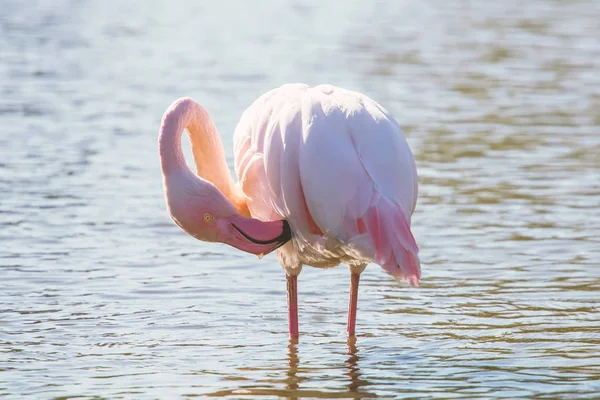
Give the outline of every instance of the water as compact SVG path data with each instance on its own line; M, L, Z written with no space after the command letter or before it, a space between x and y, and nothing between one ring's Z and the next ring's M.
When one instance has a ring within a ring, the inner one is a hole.
M425 398L593 398L600 392L600 43L600 9L596 1L389 1L301 2L81 1L3 0L0 25L0 396L17 399L87 398L128 399L228 396L235 398ZM301 341L298 345L288 345L284 275L273 255L261 260L226 247L194 241L170 222L163 202L156 138L161 115L174 98L190 94L212 111L231 160L231 134L242 111L263 92L284 82L328 83L363 91L383 104L398 118L416 155L420 177L420 197L413 223L424 267L421 290L399 286L376 266L368 267L361 281L356 345L346 345L345 330L349 275L346 267L326 271L304 268L299 284Z

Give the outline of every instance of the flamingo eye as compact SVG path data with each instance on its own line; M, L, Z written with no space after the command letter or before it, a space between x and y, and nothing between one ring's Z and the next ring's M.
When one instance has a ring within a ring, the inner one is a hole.
M203 218L206 223L209 223L213 221L213 215L209 213L205 213Z

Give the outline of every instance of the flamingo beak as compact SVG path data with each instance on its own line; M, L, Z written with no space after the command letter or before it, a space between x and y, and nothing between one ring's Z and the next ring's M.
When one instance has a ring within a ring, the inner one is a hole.
M235 216L229 225L233 228L233 237L229 244L239 249L256 255L260 258L282 246L292 238L290 225L286 220L272 221L265 222L252 218L246 218L239 216Z

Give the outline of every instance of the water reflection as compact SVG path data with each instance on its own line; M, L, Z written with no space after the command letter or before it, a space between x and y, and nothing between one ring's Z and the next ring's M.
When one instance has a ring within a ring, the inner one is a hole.
M378 397L371 393L365 392L362 389L370 385L370 382L361 378L362 374L359 366L360 356L358 355L359 351L356 345L357 339L355 336L348 339L348 359L346 360L347 374L350 380L347 387L348 389L348 393L352 398L361 399L364 397L371 398Z
M206 395L216 397L225 397L233 395L240 396L276 396L295 400L301 398L337 399L346 398L359 399L381 397L364 389L372 384L362 377L359 352L355 337L347 341L347 357L345 361L340 360L339 364L329 361L322 368L303 367L300 359L298 342L290 340L287 349L287 370L283 371L285 375L285 379L275 379L266 381L263 385L246 385L228 390L218 391ZM330 380L323 386L329 387L325 390L315 389L309 377L317 375L322 373L327 374ZM343 382L344 389L337 389L333 386L338 382ZM347 379L342 379L343 375Z
M299 384L302 380L297 377L298 367L300 360L298 353L298 340L291 338L288 347L288 365L289 365L287 373L287 384L286 388L289 393L294 393L299 390ZM291 399L298 399L295 395L291 394Z
M300 358L298 354L298 344L291 342L288 347L288 356L289 368L287 372L287 377L286 396L291 399L306 398L349 398L358 399L379 397L375 394L363 390L371 383L361 377L359 349L356 344L357 338L349 338L347 344L348 347L347 358L342 369L340 365L328 364L328 368L333 371L343 371L346 377L348 378L345 391L327 390L329 391L319 391L302 388L301 382L305 379L298 377L297 374L300 367Z

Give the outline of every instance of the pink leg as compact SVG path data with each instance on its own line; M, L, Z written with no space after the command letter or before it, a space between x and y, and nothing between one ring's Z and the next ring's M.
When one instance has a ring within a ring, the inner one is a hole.
M360 276L360 274L356 273L352 273L351 275L350 296L348 312L347 332L349 337L355 337L356 317L357 309L358 291Z
M287 285L287 292L288 314L288 319L289 333L290 339L297 339L299 335L298 322L298 314L297 291L297 276L286 275Z

